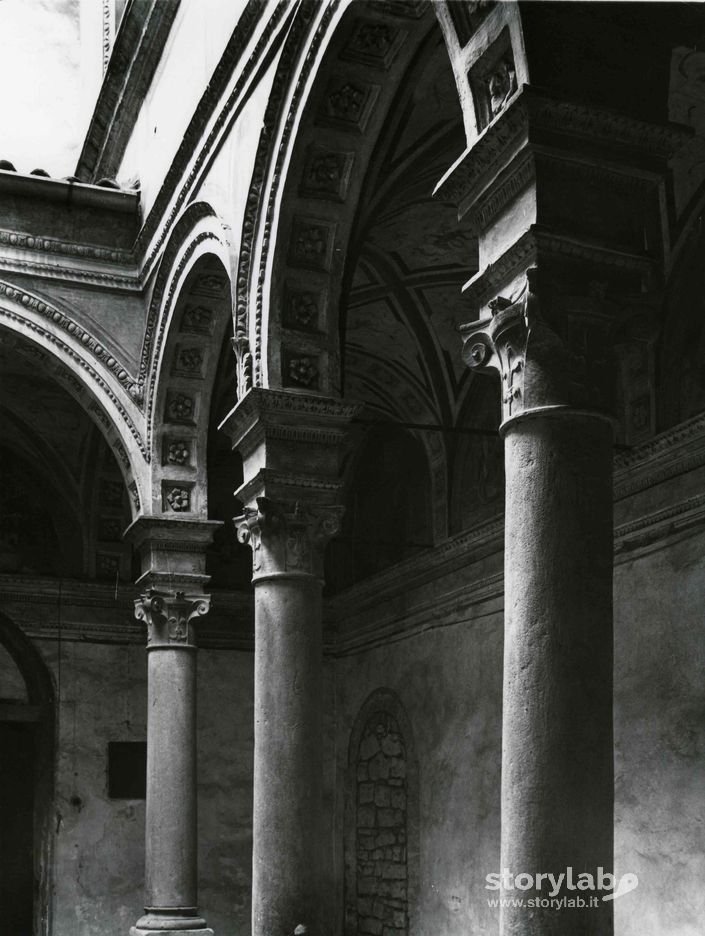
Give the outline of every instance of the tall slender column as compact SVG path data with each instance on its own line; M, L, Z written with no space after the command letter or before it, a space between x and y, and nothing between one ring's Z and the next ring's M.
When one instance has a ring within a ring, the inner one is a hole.
M265 497L257 497L257 509L249 509L237 521L240 540L253 545L253 581L255 592L255 721L253 847L253 936L294 933L298 926L313 936L321 934L321 866L322 758L321 713L322 655L321 610L322 560L326 540L338 530L341 508L303 508L299 501L290 509Z
M148 686L145 884L145 913L130 930L131 936L152 936L177 933L181 936L213 936L204 919L198 912L197 881L196 633L195 622L209 611L210 597L202 593L202 585L209 579L203 574L204 550L216 524L141 518L130 531L141 548L145 572L139 581L148 587L135 602L135 616L147 624Z
M534 290L536 271L529 271L527 288L516 303L497 302L492 317L465 327L465 360L473 369L498 371L502 378L506 476L505 613L501 816L502 897L525 897L525 906L508 905L501 910L501 934L509 936L606 936L613 932L612 903L602 899L606 892L589 888L590 879L599 888L599 871L613 871L612 603L612 424L600 405L604 401L598 379L599 367L571 349L541 316ZM535 879L538 874L553 874L563 885L558 896L568 898L564 906L528 905L530 898L546 899L553 888ZM512 889L519 874L519 889Z
M239 402L223 423L243 459L244 482L235 495L246 505L244 515L236 520L240 538L252 545L255 598L255 722L253 842L252 936L274 936L306 931L311 936L325 936L331 929L328 923L335 911L333 894L324 885L332 858L333 817L322 815L323 741L321 731L322 671L321 594L324 549L328 538L336 533L342 516L340 466L347 426L360 408L334 399L291 391L253 388Z

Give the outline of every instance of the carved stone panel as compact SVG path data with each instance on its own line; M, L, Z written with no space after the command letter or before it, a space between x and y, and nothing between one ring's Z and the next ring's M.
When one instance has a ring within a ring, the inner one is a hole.
M315 332L321 329L324 299L324 294L322 290L303 288L289 284L286 288L282 317L282 323L284 327L306 332Z
M330 82L326 92L322 108L319 114L319 122L362 133L366 128L379 92L380 87L342 78L335 78Z
M384 69L389 68L404 40L406 34L391 22L359 18L354 24L351 35L341 54L341 58L361 62L367 65Z
M355 153L349 152L341 152L314 146L310 149L305 166L300 189L302 195L310 197L329 199L342 202L346 196Z
M300 351L284 349L282 353L282 382L284 387L299 387L310 390L320 390L320 382L321 368L318 355Z
M330 270L335 236L335 225L323 220L309 218L297 217L293 223L288 258L291 265L325 271Z

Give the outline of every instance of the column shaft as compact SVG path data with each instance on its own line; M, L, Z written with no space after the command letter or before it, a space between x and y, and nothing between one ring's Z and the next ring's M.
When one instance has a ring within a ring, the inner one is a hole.
M322 757L321 753L320 704L322 657L321 618L321 582L308 573L277 573L255 580L255 720L253 850L253 936L292 933L300 923L316 936L321 903L319 866L321 849L320 834Z
M612 628L612 426L601 416L564 410L557 414L528 413L505 424L506 495L504 665L501 862L512 874L565 873L572 867L575 882L582 871L596 876L598 867L612 871L613 835ZM501 932L506 936L608 936L612 931L612 904L603 902L598 891L564 889L560 896L587 898L597 895L598 906L573 910L503 908ZM503 897L547 896L547 887L537 890L504 892Z
M196 652L194 646L175 649L155 647L148 650L148 749L147 772L146 859L146 908L174 909L195 916L197 900L196 841Z

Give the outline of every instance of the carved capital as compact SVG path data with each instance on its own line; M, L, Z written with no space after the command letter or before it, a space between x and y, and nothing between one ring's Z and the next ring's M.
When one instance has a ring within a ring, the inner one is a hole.
M547 408L566 407L608 413L610 408L609 350L605 345L602 323L573 318L565 321L560 329L548 323L542 312L537 291L538 269L532 268L527 272L525 285L514 299L499 297L490 303L491 315L461 328L463 339L463 359L470 368L482 372L498 372L502 383L502 410L504 422L530 411Z
M275 574L289 573L306 574L322 578L323 556L327 542L339 531L344 508L337 506L310 507L298 501L292 504L278 503L264 496L256 497L257 508L245 508L245 513L234 520L240 542L250 544L253 552L253 581Z
M206 615L210 607L210 595L186 595L183 591L169 592L150 588L135 601L135 617L147 624L148 648L163 647L195 647L194 619Z

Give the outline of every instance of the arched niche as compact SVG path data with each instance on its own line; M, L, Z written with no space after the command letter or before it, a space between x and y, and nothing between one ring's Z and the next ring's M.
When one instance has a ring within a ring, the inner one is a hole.
M35 646L8 617L0 612L0 827L0 902L4 927L15 936L48 936L50 931L52 860L52 826L54 782L54 692L51 677Z
M340 536L330 544L327 556L326 580L333 591L349 586L406 558L414 556L433 545L431 498L431 481L426 450L422 442L409 432L389 423L370 429L364 438L353 462L347 489L345 512Z
M349 745L344 827L345 875L345 936L357 936L362 933L387 933L396 936L415 936L414 920L418 882L418 771L410 722L399 698L391 689L381 688L372 693L363 704L353 726Z

